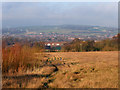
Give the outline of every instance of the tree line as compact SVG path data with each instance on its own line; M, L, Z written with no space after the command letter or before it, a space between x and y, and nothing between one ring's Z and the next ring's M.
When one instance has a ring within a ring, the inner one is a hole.
M61 51L66 52L79 52L94 51L118 51L119 42L120 40L119 41L120 34L116 35L118 36L115 36L111 39L107 39L99 41L90 40L84 41L77 38L75 38L72 42L68 43L67 43L63 46Z

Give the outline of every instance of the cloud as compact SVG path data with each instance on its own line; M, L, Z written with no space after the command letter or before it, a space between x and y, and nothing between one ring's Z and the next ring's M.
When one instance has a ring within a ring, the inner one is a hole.
M25 3L25 2L23 3L4 3L3 6L3 26L15 26L32 25L41 25L64 24L69 24L92 25L107 26L116 27L117 25L117 18L118 14L117 9L118 8L117 3L84 3L80 2L74 3L54 3L53 2L47 3L41 3L43 2L37 3L30 2Z

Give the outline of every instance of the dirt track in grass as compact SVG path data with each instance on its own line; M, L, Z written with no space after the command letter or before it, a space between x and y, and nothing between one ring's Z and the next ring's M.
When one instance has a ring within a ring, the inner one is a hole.
M12 75L3 75L3 88L13 88L13 87L17 88L21 87L19 88L117 88L118 86L118 52L116 51L111 51L109 52L54 52L46 53L45 52L43 61L38 61L37 63L39 64L40 62L41 67L33 67L33 69L31 70L27 70L26 72L22 72L18 74ZM39 58L39 52L37 55L37 58Z

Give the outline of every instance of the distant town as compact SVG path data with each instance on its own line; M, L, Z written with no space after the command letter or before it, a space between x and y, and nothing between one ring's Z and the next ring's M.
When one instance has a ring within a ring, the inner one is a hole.
M14 28L6 27L8 28L3 28L2 33L3 38L6 37L10 36L14 37L25 38L25 37L30 38L34 38L39 41L52 42L58 42L71 41L75 39L76 38L78 38L82 40L96 40L94 41L102 40L107 38L111 38L117 34L118 32L117 28L104 27L96 26L91 26L75 25L62 25L56 26L58 25L54 25L52 26L34 26L18 27Z

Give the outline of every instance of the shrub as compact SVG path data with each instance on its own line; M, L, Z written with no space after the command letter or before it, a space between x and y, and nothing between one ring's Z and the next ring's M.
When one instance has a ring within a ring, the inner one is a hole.
M34 59L33 49L32 49L28 46L22 46L18 43L15 44L15 45L7 47L2 49L2 57L3 61L2 66L2 72L5 73L9 72L9 70L13 70L14 72L18 72L20 67L21 68L28 66L25 64L29 63L27 62Z

